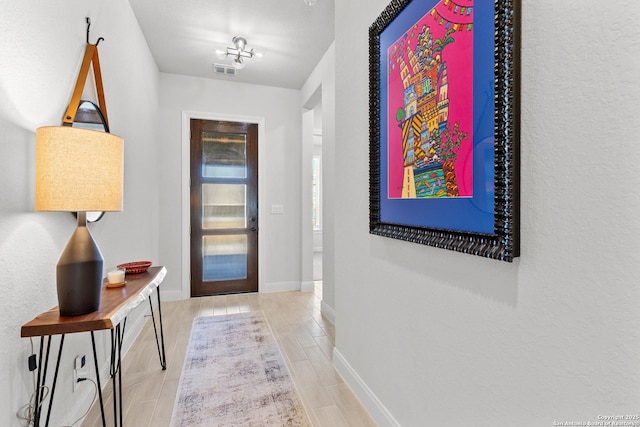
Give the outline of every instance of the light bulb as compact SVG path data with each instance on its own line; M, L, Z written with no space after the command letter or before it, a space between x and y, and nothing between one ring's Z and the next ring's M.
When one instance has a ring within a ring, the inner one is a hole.
M246 50L245 49L247 44L247 40L243 37L239 36L234 36L236 37L233 37L232 41L235 45L236 49L240 51Z

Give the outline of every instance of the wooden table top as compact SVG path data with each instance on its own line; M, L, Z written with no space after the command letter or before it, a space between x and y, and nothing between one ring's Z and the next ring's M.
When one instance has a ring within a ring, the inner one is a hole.
M106 278L103 284L100 307L98 311L78 316L61 316L57 306L39 315L31 321L23 325L21 329L21 337L43 336L111 329L123 320L130 311L144 301L162 281L166 274L166 268L162 266L155 266L149 268L146 272L139 274L127 274L125 278L127 283L124 287L116 288L106 288Z

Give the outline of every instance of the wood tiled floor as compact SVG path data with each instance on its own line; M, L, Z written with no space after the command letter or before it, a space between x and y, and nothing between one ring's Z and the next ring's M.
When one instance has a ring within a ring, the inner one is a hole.
M303 403L311 420L316 427L335 427L346 426L367 427L376 425L357 399L332 366L332 352L335 335L334 326L320 315L320 300L314 292L287 292L268 294L247 294L209 297L178 301L163 302L163 314L168 364L166 372L160 368L152 324L149 320L123 360L124 425L128 427L150 426L155 427L168 426L171 418L174 402L193 319L199 316L223 315L251 311L260 311L264 312L272 328ZM100 409L95 404L82 426L86 427L101 426ZM105 407L107 415L107 425L113 425L113 408L109 381L105 391Z

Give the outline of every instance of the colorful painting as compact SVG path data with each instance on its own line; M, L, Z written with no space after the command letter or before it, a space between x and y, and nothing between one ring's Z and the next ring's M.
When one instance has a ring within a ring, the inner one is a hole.
M520 46L520 0L392 0L369 28L369 215L369 230L372 234L510 262L519 255L519 230Z
M473 162L468 160L473 157L473 36L474 0L440 0L395 42L387 49L388 95L388 198L444 198L473 196Z

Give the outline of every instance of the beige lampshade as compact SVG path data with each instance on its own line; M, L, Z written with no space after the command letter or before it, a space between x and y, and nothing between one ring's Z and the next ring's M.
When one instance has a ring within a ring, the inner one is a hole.
M123 211L123 184L124 178L123 139L109 133L67 126L41 127L36 130L36 155L35 210L40 211Z

